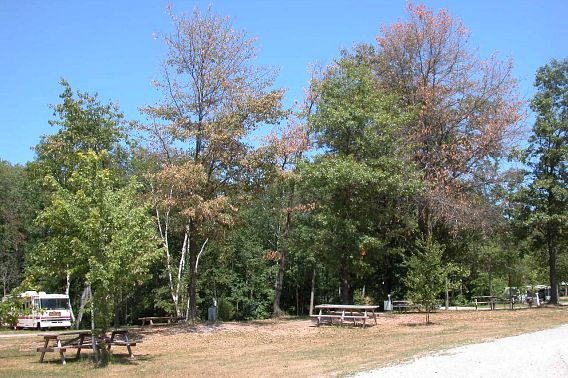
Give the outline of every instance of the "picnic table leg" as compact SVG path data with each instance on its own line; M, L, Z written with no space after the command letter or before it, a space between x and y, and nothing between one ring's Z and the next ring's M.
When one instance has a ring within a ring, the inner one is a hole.
M124 338L127 344L127 348L129 355L130 358L134 357L133 356L132 350L131 348L129 339L127 333L125 333L124 336Z
M57 347L60 348L59 350L60 356L61 361L64 366L66 363L63 351L61 349L62 348L61 343L61 341L58 337L57 342Z
M115 331L112 331L110 341L108 345L107 350L111 351L110 350L112 345L112 343L114 340L115 335L116 335Z
M78 346L76 355L76 359L79 359L82 347L84 341L85 335L81 334L79 337Z
M41 354L40 359L40 363L42 363L44 358L45 352L46 354L45 350L47 349L49 343L49 339L47 338L45 338L44 347L44 349Z

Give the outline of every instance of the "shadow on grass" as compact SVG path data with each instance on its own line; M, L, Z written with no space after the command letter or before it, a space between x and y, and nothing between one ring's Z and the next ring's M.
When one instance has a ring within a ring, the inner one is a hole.
M128 354L120 355L116 354L111 358L110 365L126 365L135 366L141 363L150 362L156 359L154 356L146 355L142 355L131 358L128 357Z
M426 323L425 321L423 322L407 323L403 323L404 326L411 327L425 327L438 325L438 324L434 322L430 322Z
M65 358L66 366L72 366L79 367L85 365L90 365L94 368L103 369L107 366L115 365L136 366L145 362L153 361L156 357L147 355L141 355L130 358L127 353L124 354L121 353L117 354L113 354L110 359L108 365L102 366L96 366L91 354L87 355L83 355L79 358L68 356ZM33 363L40 365L44 365L45 364L50 366L57 365L62 365L59 356L44 360L43 362L39 362L39 359Z

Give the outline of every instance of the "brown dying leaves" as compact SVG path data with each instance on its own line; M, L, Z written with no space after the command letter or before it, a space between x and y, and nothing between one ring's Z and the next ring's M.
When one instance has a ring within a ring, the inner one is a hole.
M453 227L460 224L469 224L482 221L485 214L476 215L479 209L475 193L479 193L483 187L497 179L494 163L507 154L510 147L514 145L519 130L518 126L523 116L523 104L517 93L517 84L511 74L512 62L499 60L495 55L483 61L474 56L468 46L468 33L461 21L453 19L445 9L434 13L423 5L415 6L408 4L408 21L382 27L382 33L377 39L379 50L372 60L380 85L388 91L395 91L401 95L404 105L414 107L417 117L402 130L404 138L412 143L413 157L425 179L427 192L423 199L430 212Z

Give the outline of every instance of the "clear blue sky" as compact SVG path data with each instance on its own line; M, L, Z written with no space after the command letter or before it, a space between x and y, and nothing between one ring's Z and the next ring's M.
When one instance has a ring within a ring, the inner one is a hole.
M389 24L405 16L406 0L319 1L299 0L271 1L166 1L158 0L118 1L0 0L0 41L3 51L0 62L0 158L15 163L24 163L35 158L31 147L38 143L40 136L56 131L46 123L53 116L48 106L59 101L59 78L64 77L75 89L98 93L102 101L117 101L128 120L139 118L138 107L156 100L157 94L150 84L151 80L158 77L159 65L164 55L164 45L152 37L154 32L168 32L171 23L165 12L167 3L172 3L175 11L190 13L194 7L205 9L210 3L218 14L231 16L235 26L258 38L259 63L275 66L281 71L276 86L288 88L286 103L301 99L308 76L306 67L313 62L327 63L337 56L340 48L348 48L358 42L372 42L381 24ZM568 56L568 1L515 1L480 0L476 1L424 1L431 9L447 8L453 16L460 17L471 33L471 46L477 47L481 56L486 57L496 50L503 57L513 58L522 96L528 98L534 93L532 86L535 70L553 58L562 59Z

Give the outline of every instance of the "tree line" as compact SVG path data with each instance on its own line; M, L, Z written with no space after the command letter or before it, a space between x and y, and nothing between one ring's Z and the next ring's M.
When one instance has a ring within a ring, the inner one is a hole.
M408 5L408 19L383 27L375 42L342 50L328 67L313 70L304 99L288 109L283 102L285 91L274 86L275 71L255 64L255 40L233 28L229 19L216 15L211 9L186 16L170 12L173 30L160 36L168 49L154 87L163 95L160 101L140 108L141 120L128 122L115 104L101 102L96 95L74 90L63 78L59 104L53 105L55 133L44 136L35 148L35 159L23 166L0 162L0 278L4 294L33 289L69 293L79 321L94 316L99 327L136 322L138 316L172 314L193 321L206 318L208 307L216 300L220 319L255 319L286 314L305 315L315 302L380 303L390 294L397 298L442 299L445 287L449 303L466 303L472 296L500 294L504 288L547 282L552 287L551 303L558 303L558 283L568 280L566 163L567 159L568 60L553 60L537 71L535 96L529 103L520 98L511 62L494 57L484 61L473 52L465 27L444 9L436 13L423 6ZM523 132L527 104L535 118L527 141ZM257 131L271 129L260 142Z

